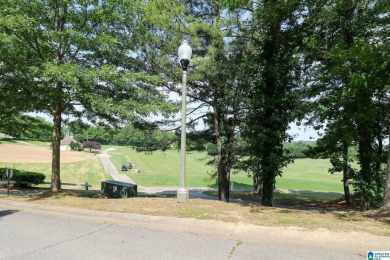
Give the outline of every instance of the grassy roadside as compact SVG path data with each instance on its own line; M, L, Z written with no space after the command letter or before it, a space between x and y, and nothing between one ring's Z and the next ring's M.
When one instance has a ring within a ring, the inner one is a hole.
M291 206L296 206L300 205L305 206L312 206L317 205L320 207L324 207L329 203L333 204L343 199L344 195L340 193L330 192L313 192L293 191L285 190L283 191L278 191L274 192L274 202L275 204ZM260 203L261 201L260 196L254 194L250 192L240 191L234 191L230 193L230 197L233 199L256 202ZM218 195L217 191L205 191L202 193L209 195L217 197Z
M363 212L341 209L334 209L291 207L282 207L268 208L252 203L226 203L212 200L196 199L192 199L187 203L177 203L175 198L169 197L141 197L125 199L109 199L99 196L90 196L88 197L66 192L54 195L46 192L37 195L21 197L14 197L9 199L19 201L47 205L78 208L102 211L143 214L144 215L163 216L214 220L237 223L238 222L265 226L294 227L298 227L311 230L316 229L324 229L336 232L364 232L381 236L390 236L390 214L384 215L378 215L375 211Z
M99 158L93 155L87 154L86 157L87 157L85 161L76 162L72 163L61 163L61 179L63 183L67 183L82 184L87 182L93 186L89 188L91 189L100 190L102 180L112 179L112 177L106 173L102 164ZM46 175L45 182L50 182L51 176L51 164L47 163L13 163L11 167L18 169L38 172L42 173ZM9 163L4 163L0 162L0 167L5 167L11 164ZM46 187L49 185L40 185L37 187ZM80 187L81 190L86 188Z

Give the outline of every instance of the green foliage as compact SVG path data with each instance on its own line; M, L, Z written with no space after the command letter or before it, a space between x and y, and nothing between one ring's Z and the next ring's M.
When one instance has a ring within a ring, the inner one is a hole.
M16 115L11 115L3 118L0 122L0 132L5 133L17 138L30 138L45 139L49 139L52 133L52 124L39 117L33 117L28 115L14 114Z
M318 129L325 127L325 134L318 142L322 155L333 158L335 171L339 167L338 158L343 158L344 172L347 172L347 163L354 157L349 154L350 147L357 147L357 156L360 166L355 185L361 185L358 189L362 194L362 209L368 209L373 198L370 189L375 186L375 180L380 174L381 163L379 158L383 156L383 142L390 115L387 108L390 102L386 87L388 81L387 77L389 54L388 24L389 20L388 9L388 1L356 1L348 2L336 0L308 1L308 14L304 22L308 33L304 41L305 45L305 59L307 66L305 81L307 85L306 92L311 114L308 121Z
M28 109L47 113L53 116L53 154L52 191L60 191L60 175L59 144L63 115L87 119L94 123L98 122L106 124L134 120L153 112L162 111L166 112L170 107L165 98L156 87L161 81L159 76L150 76L144 72L145 64L141 56L137 47L143 45L139 37L142 13L142 1L125 0L81 1L48 1L6 0L0 2L0 90L1 96L9 97L11 93L17 93L15 100L24 104L29 104Z
M114 136L117 131L114 129L110 127L106 126L91 126L89 125L86 129L82 129L76 130L78 131L73 133L75 133L75 139L81 142L89 140L95 140L103 144L112 144ZM71 127L72 131L76 131L72 129Z
M308 154L311 148L312 148L316 145L315 144L314 142L308 142L300 141L296 142L292 141L294 142L285 142L283 145L284 152L286 156L296 159L297 158L307 158L309 157Z
M212 156L216 156L217 154L217 149L216 145L212 143L208 143L206 146L206 151L208 155Z
M71 150L75 151L79 151L81 149L81 145L80 143L71 141L70 145L69 145L71 149Z
M288 128L289 123L293 121L295 116L295 111L299 105L298 81L300 74L300 68L297 50L302 38L300 20L303 14L302 1L263 1L258 3L252 14L250 21L251 26L250 33L250 45L248 46L246 75L241 83L246 87L244 104L247 110L244 116L244 123L242 133L243 138L247 144L247 167L254 177L257 188L261 190L262 196L262 204L266 206L272 206L272 200L276 177L282 175L282 168L292 161L284 152L282 143L291 139L286 132Z
M175 143L176 139L177 139L174 133L157 130L143 130L135 128L134 126L130 124L120 129L114 137L114 143L120 145L124 145L148 149L149 148L154 148L164 150L168 149L171 145Z
M386 179L386 170L381 168L381 171L373 177L375 179L371 183L367 183L361 173L362 172L354 172L354 175L352 175L352 183L355 188L355 195L363 201L368 197L369 199L370 207L377 209L382 206L384 196L384 192Z
M36 172L28 171L13 169L13 175L11 179L11 180L16 181L16 186L20 186L26 183L30 184L34 184L36 185L40 184L44 182L46 176L44 174ZM6 168L0 168L0 180L7 180L6 172Z
M250 0L220 0L216 1L227 7L231 10L234 10L238 8L242 8L247 6L252 3Z

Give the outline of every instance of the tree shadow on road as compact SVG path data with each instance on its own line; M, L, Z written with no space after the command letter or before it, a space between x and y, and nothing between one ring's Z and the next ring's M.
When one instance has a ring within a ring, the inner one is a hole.
M9 215L19 212L18 210L0 210L0 218Z
M66 196L83 197L92 198L96 198L101 197L101 192L92 190L91 191L79 190L68 190L62 189L61 191L55 192L50 191L52 190L46 189L42 189L42 191L32 194L29 195L29 197L28 201L35 201L44 199L49 198L58 198Z

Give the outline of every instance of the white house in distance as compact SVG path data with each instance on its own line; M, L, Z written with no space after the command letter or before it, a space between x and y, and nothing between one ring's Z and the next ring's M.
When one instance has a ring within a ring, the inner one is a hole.
M60 150L63 151L71 151L70 143L72 142L76 143L80 143L78 141L74 139L74 134L71 132L66 132L65 136L60 142Z

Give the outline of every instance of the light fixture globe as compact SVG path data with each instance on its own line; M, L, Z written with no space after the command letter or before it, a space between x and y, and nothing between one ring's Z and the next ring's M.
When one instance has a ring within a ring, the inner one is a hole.
M185 59L190 60L192 55L192 50L187 40L184 40L178 50L178 55L180 60Z
M184 40L178 50L178 54L181 65L183 70L187 70L192 54L192 50L187 40Z

